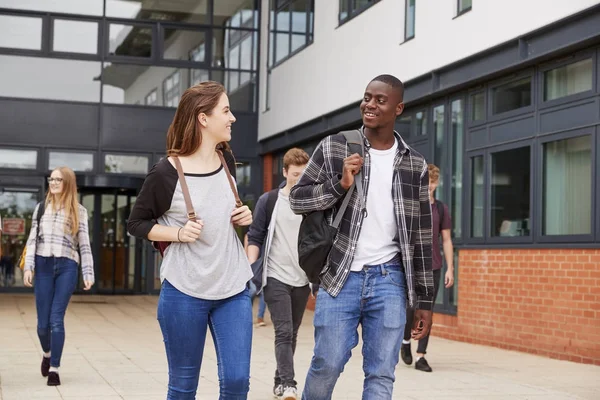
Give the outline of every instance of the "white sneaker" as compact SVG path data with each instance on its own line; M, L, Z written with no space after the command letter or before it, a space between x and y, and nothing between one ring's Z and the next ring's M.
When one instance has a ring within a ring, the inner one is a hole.
M297 389L294 387L286 387L283 394L282 400L297 400Z
M278 399L278 400L282 399L282 397L284 393L283 385L281 384L280 384L275 387L274 387L273 391L274 399Z

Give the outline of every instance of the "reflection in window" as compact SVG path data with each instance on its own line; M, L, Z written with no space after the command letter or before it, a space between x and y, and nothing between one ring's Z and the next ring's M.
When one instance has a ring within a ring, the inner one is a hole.
M497 114L513 110L531 105L531 78L527 77L520 80L508 83L493 89L493 114Z
M339 19L340 23L341 23L351 18L379 1L380 0L339 0Z
M407 116L403 116L396 121L395 127L396 131L404 138L408 138L410 136L411 132L411 126L412 116L410 115L405 115Z
M591 90L593 83L592 79L593 75L593 63L591 58L583 60L544 72L544 101L552 100L563 97Z
M485 119L485 93L481 92L471 95L471 121L479 121Z
M109 55L148 58L152 57L152 44L153 36L151 27L133 25L117 24L109 24Z
M145 96L144 103L146 105L150 105L150 106L154 105L158 105L157 89L153 89L149 94Z
M170 107L177 107L181 95L180 74L179 69L163 81L163 102L165 106Z
M103 0L79 0L75 1L69 0L0 0L0 8L17 9L35 11L58 13L77 14L96 16L101 17L103 14ZM114 0L108 0L107 3L114 2Z
M270 21L271 33L271 39L274 43L270 50L275 52L269 59L273 61L269 65L280 62L288 57L295 52L305 47L313 41L313 24L314 2L309 0L281 0L283 1L271 2L271 17Z
M439 178L439 185L435 192L435 197L442 201L447 202L444 195L444 183L443 178L444 174L443 169L446 165L446 151L444 133L444 115L445 109L444 104L433 108L433 129L435 136L435 143L434 162L442 171Z
M472 190L471 197L471 237L480 238L484 236L484 197L485 193L484 180L484 156L476 156L471 159L471 172L472 170L471 185Z
M416 130L416 136L422 136L427 134L427 112L425 111L420 111L415 114L416 124L415 128Z
M543 146L543 235L559 235L592 234L592 136L588 135L546 143Z
M234 79L239 75L228 73L232 71L224 71L212 70L210 73L210 79L222 83L225 87L227 91L231 108L234 114L238 111L254 111L256 88L255 82L256 76L255 72L251 74L249 84L236 88Z
M37 169L37 150L26 150L18 149L20 150L8 149L0 149L0 168L27 169Z
M492 153L491 210L491 235L508 237L521 236L529 236L530 232L530 167L531 155L530 146Z
M75 21L55 19L53 29L53 39L52 50L58 52L64 52L88 54L97 54L98 50L98 22Z
M462 216L462 190L463 168L463 139L464 135L463 104L463 100L458 99L452 102L451 106L452 110L451 120L452 140L452 175L451 194L452 216L452 230L455 238L460 238L462 234L461 226Z
M42 18L27 17L8 15L0 15L0 47L31 50L41 50L42 46ZM0 0L0 8L4 3Z
M207 1L156 1L134 0L106 0L106 17L112 17L134 19L149 19L170 22L209 23L209 17L207 11Z
M181 49L188 49L193 46L198 47L198 43L202 43L203 47L206 40L206 33L202 31L187 29L183 29L163 28L163 58L175 60L185 59L189 55ZM194 54L194 58L191 59L198 62L205 62L205 54L203 50Z
M49 151L49 158L48 169L51 170L62 166L66 166L77 172L80 171L84 172L93 170L94 159L94 155L90 153L60 152L56 151Z
M206 53L206 44L203 42L197 46L190 51L189 56L190 60L194 61L203 62L205 61ZM209 80L209 71L205 70L191 70L190 83L190 87L204 81Z
M146 174L148 171L149 158L145 156L123 155L105 154L105 172L112 173Z
M241 186L249 186L251 182L251 164L247 162L242 163L237 163L236 168L236 172L237 184Z
M406 0L405 9L405 40L412 39L415 35L415 0Z
M471 10L472 6L472 0L457 0L458 6L458 14L464 13L465 12Z
M214 1L214 25L225 26L236 28L258 29L258 8L257 10L255 0L230 0L226 1Z

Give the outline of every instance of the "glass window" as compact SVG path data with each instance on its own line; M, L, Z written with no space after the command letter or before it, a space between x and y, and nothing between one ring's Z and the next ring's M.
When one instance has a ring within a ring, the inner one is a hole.
M100 83L98 79L100 72L100 62L17 56L0 55L0 63L2 71L0 75L0 96L7 97L44 99L74 101L95 102L100 102Z
M415 114L416 126L415 125L416 131L416 135L419 136L427 135L427 112L425 111L420 111Z
M0 8L16 9L36 11L57 13L78 14L96 16L101 17L103 14L103 0L46 0L0 0ZM112 2L110 0L106 2L108 3Z
M205 81L209 80L209 71L207 70L191 70L190 85L190 87L198 84Z
M253 29L258 29L258 11L254 0L230 0L226 1L214 1L214 25L233 27L239 27Z
M412 39L415 35L415 0L406 0L405 7L405 40Z
M34 17L27 17L8 15L0 15L0 47L8 48L32 50L41 50L42 46L42 19ZM0 8L3 1L0 0Z
M460 238L462 235L461 225L462 217L462 190L463 168L463 156L464 152L463 147L464 127L463 112L463 100L458 99L452 102L451 106L452 108L451 124L452 134L452 185L451 183L452 227L454 238Z
M548 101L567 96L587 91L592 90L593 80L592 82L593 72L593 63L591 58L583 60L544 72L544 101Z
M435 144L434 161L435 165L443 171L446 166L446 140L444 136L444 115L445 109L444 104L433 108L433 130L435 134ZM439 178L439 185L435 192L436 198L442 201L446 201L444 197L444 183L443 179L444 173L442 172Z
M531 105L531 77L527 77L516 81L514 81L494 88L492 92L493 98L493 114L497 114L513 110Z
M559 235L592 234L592 136L587 135L568 139L550 142L543 145L543 222L542 229L544 235Z
M145 97L144 102L145 105L158 105L157 91L158 90L154 89Z
M305 47L312 42L313 28L313 2L308 0L285 0L271 3L271 39L275 39L275 43L271 45L269 50L275 53L269 56L270 64L281 62L287 58L293 53Z
M485 97L484 92L474 93L476 94L471 95L471 121L480 121L485 119Z
M484 156L476 156L471 159L471 168L472 172L471 183L471 187L472 191L471 196L471 237L478 238L482 238L484 235L484 200L485 196L484 175Z
M58 52L66 52L88 54L97 54L98 50L98 22L76 21L55 19L53 29L53 41L52 50Z
M94 155L90 153L61 152L57 151L50 151L49 156L48 169L53 170L58 167L67 166L74 171L82 171L80 172L92 171L94 166Z
M471 10L472 6L472 0L459 0L457 1L458 7L458 14L464 13L465 12Z
M0 168L27 169L37 169L37 150L26 150L18 149L20 150L10 149L0 149Z
M120 56L148 58L152 57L152 44L153 36L151 27L126 24L111 24L109 26L109 55Z
M339 21L343 22L353 17L371 6L380 0L339 0Z
M395 128L400 135L404 138L408 138L411 134L411 126L412 116L410 115L405 115L398 119L395 125Z
M206 35L204 31L181 29L164 28L163 31L163 59L184 60L190 58L194 61L205 62L204 44L206 40ZM202 51L196 51L193 58L189 57L193 52L198 49L199 43L203 46ZM193 47L192 52L188 50Z
M142 174L146 174L148 171L149 158L147 156L129 155L125 155L105 154L105 172L110 173L119 173Z
M181 94L180 72L181 71L177 70L163 81L163 102L165 106L170 107L177 107Z
M236 164L236 172L237 184L241 186L249 186L251 182L251 163L246 162Z
M530 169L531 155L530 146L492 153L491 210L491 236L513 237L518 236L529 236L530 232Z
M238 72L228 71L217 71L213 70L211 73L211 80L223 83L227 91L231 108L235 115L236 111L254 111L256 89L256 73L251 73L249 81L241 85L237 84L238 80L242 74Z
M106 17L112 17L143 20L157 20L167 22L209 23L210 21L207 11L207 5L208 1L156 1L134 0L106 0ZM214 2L218 4L223 2Z

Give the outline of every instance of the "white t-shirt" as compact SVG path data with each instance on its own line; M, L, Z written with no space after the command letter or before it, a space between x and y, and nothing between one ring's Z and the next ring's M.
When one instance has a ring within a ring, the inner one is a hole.
M400 250L398 239L398 232L392 194L393 181L394 161L398 145L397 139L393 146L386 150L376 150L372 148L369 151L371 162L367 196L366 200L367 216L363 221L359 236L351 269L353 271L361 271L364 265L376 265L391 260Z

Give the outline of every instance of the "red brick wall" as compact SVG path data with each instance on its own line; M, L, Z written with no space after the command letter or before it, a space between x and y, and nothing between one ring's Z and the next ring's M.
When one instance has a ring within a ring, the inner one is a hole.
M263 192L270 191L273 187L272 177L273 163L273 154L267 154L263 156Z
M459 259L458 316L450 316L435 314L432 334L450 339L493 346L577 362L600 365L600 250L572 249L496 249L492 250L460 250Z

